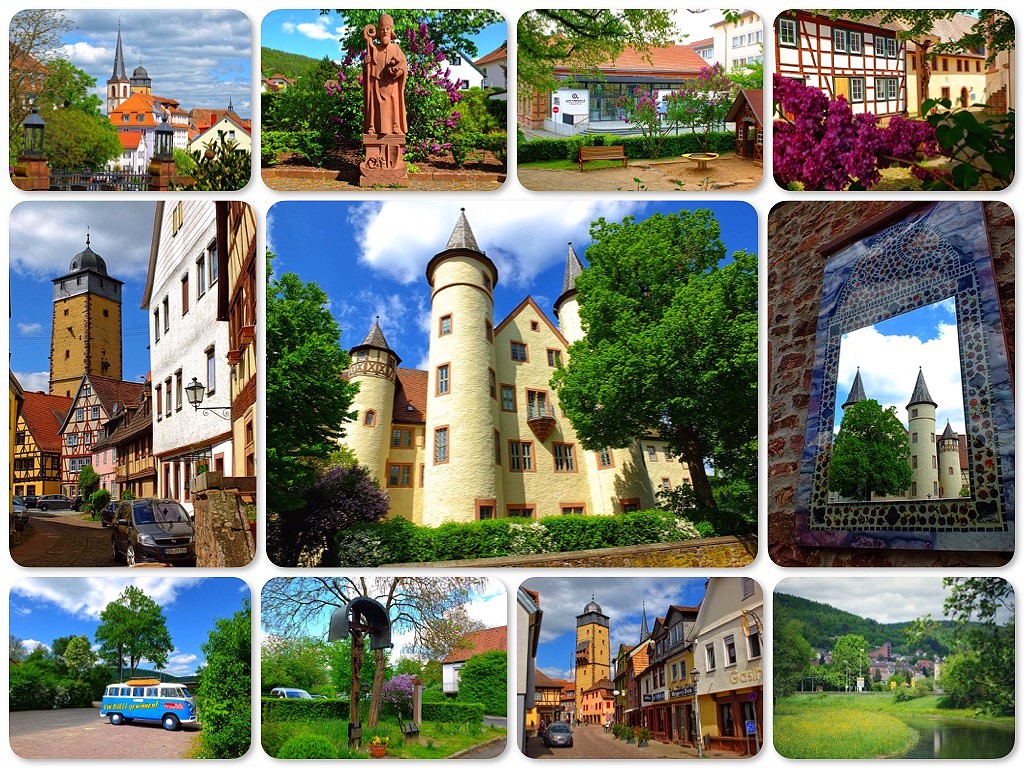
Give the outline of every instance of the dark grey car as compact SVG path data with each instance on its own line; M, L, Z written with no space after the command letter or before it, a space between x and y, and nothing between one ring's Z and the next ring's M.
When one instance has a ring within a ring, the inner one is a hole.
M186 509L175 500L167 499L144 498L120 502L111 529L112 554L115 561L124 559L130 565L149 562L188 565L195 565L194 528Z
M556 722L548 726L544 733L543 739L545 746L552 747L573 747L573 741L572 732L569 724L562 722Z

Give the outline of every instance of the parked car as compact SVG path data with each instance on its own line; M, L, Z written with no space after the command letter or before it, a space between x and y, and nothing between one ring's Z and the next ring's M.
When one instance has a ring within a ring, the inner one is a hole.
M27 524L28 518L28 512L23 498L19 496L11 496L11 526L16 531L22 531Z
M36 506L41 511L45 512L51 509L73 509L73 502L68 496L61 494L46 494L38 497Z
M171 499L143 498L119 502L111 529L112 556L115 561L125 560L130 566L150 562L172 564L195 565L194 528L188 513L182 505Z
M100 514L101 527L107 527L111 525L116 514L118 506L120 502L116 501L111 501L103 509Z
M37 495L27 495L23 497L26 508L31 509L37 507L38 499Z
M308 699L315 698L305 690L303 689L282 687L276 687L271 690L270 697L297 699Z
M573 747L573 738L571 728L566 722L555 722L548 726L544 732L543 739L544 745L550 747Z
M83 497L80 495L76 495L72 501L72 508L76 511L80 511L83 503Z

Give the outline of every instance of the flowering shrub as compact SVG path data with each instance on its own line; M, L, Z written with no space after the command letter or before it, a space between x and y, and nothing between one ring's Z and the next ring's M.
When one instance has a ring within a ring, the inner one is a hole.
M392 711L400 715L405 712L411 712L412 708L414 688L414 679L412 675L403 673L394 676L385 682L382 688L380 697L382 704Z
M912 166L912 173L923 179L929 172L915 164L919 152L934 157L939 151L934 128L926 122L909 120L900 116L892 116L887 127L879 127L875 115L865 113L854 115L846 99L831 100L819 90L776 74L774 78L774 95L778 117L774 122L774 165L776 180L784 186L797 181L807 190L869 189L881 179L880 169L896 163Z
M338 530L347 528L358 522L378 521L384 518L389 510L390 498L386 491L381 490L367 468L362 466L349 467L341 466L330 469L322 475L304 492L305 502L305 516L300 537L303 550L325 549L328 541Z
M667 114L670 121L688 127L698 138L702 152L710 152L710 136L713 129L724 124L724 119L735 99L737 88L719 63L713 66L702 68L695 80L687 81L682 88L669 94L667 98Z
M640 128L644 141L645 150L648 158L655 158L659 156L662 140L673 125L666 121L662 122L658 109L658 100L656 94L635 87L631 92L617 99L617 107L621 111L623 120Z

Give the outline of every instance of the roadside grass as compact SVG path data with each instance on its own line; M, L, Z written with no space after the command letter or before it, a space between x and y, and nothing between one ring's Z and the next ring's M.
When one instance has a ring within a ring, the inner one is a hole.
M284 741L301 734L313 734L323 736L333 743L342 759L356 759L369 758L368 743L375 735L388 738L387 757L403 759L427 759L444 758L473 746L508 736L504 729L476 724L433 722L422 722L419 737L406 738L395 724L380 724L375 728L363 728L362 747L350 749L347 743L348 721L341 719L327 719L316 721L263 721L261 729L261 737L264 750L272 757L276 757Z
M579 165L577 161L563 160L552 160L536 161L525 163L519 162L517 168L575 171L579 173ZM587 160L584 165L585 171L594 170L598 170L604 168L621 168L622 164L621 160Z
M779 753L788 758L841 759L897 757L912 748L918 739L918 733L899 718L905 716L983 721L1013 727L1014 717L980 717L973 710L940 708L941 695L929 695L897 703L891 692L856 694L798 694L779 700L775 707L774 724L774 743Z

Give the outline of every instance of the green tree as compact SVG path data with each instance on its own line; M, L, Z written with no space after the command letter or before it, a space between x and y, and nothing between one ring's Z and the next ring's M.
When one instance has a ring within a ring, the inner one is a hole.
M832 651L832 668L837 675L842 675L844 682L844 687L848 683L851 689L855 689L855 683L858 675L870 670L870 658L866 652L867 642L864 637L859 635L848 634L837 638Z
M78 476L78 489L83 498L89 498L93 492L97 489L100 483L100 478L91 465L85 465L80 470Z
M484 712L490 715L505 716L507 712L507 673L508 665L506 652L497 650L471 656L462 666L459 672L458 700L462 702L479 703L484 705Z
M328 683L327 656L323 642L317 639L306 637L291 637L271 636L264 641L261 648L261 688L266 691L276 687L295 687L308 690L318 688Z
M19 664L26 660L29 652L24 640L13 635L9 635L9 662L13 664Z
M218 620L202 648L206 664L199 670L196 698L199 717L203 725L202 742L210 757L220 759L241 757L249 749L251 738L251 646L252 627L251 608L247 599L242 609L229 618Z
M517 75L521 92L550 92L559 86L572 87L576 82L571 74L568 80L555 80L554 73L555 66L571 63L575 76L600 77L599 65L615 58L628 47L644 50L676 36L677 32L672 9L539 9L527 11L519 18L517 44Z
M556 371L551 383L557 388L561 405L587 450L624 446L649 431L656 430L688 465L697 508L721 535L747 527L744 515L721 518L704 465L710 465L717 473L756 486L757 386L757 256L739 250L728 261L718 222L711 210L698 209L636 221L630 216L617 223L600 219L591 225L592 244L586 252L591 265L575 281L585 338L571 345L569 365Z
M726 75L723 67L719 64L701 69L696 78L686 82L682 88L668 95L667 116L670 123L678 123L688 128L698 138L702 152L708 152L710 147L710 135L713 130L721 127L736 95L736 87L732 80Z
M745 90L754 89L763 89L764 85L764 77L763 62L753 62L741 67L735 67L728 72L727 76L737 88Z
M775 623L773 659L773 696L777 699L787 696L796 691L802 678L806 676L815 655L814 650L803 635L803 624L795 620Z
M166 625L166 618L160 606L142 590L135 586L127 586L117 599L108 604L100 614L100 623L95 632L96 641L100 644L99 655L111 665L118 668L119 679L124 679L124 666L127 661L129 675L133 675L140 661L145 658L158 669L164 667L174 646Z
M123 150L116 130L103 115L92 115L77 109L68 108L54 110L46 113L46 154L53 168L74 170L102 168L109 160L119 157Z
M69 675L76 679L84 678L89 671L95 664L98 658L97 654L93 651L89 638L83 634L71 638L63 652L62 659Z
M190 176L193 182L184 184L179 188L186 191L219 191L238 190L246 186L251 179L252 162L250 152L238 148L237 142L221 135L218 140L207 145L206 149L198 149L182 156L176 155L176 169L179 173Z
M895 495L905 491L911 485L910 448L907 432L897 416L894 406L884 410L877 400L869 399L852 404L845 409L839 433L834 440L829 469L829 489L848 499L869 501L872 494Z
M349 364L349 355L340 347L340 330L328 308L328 297L317 284L303 281L292 272L277 276L271 274L268 283L266 316L267 380L267 408L274 416L267 425L268 509L273 531L269 533L268 552L277 565L294 565L298 559L297 541L302 525L302 493L316 478L316 462L324 459L336 449L338 440L344 433L342 425L353 417L349 412L357 387L343 378L342 374ZM268 251L268 269L273 257Z
M344 21L345 35L339 41L343 49L355 52L365 49L362 31L366 24L377 25L381 13L388 13L395 20L395 32L401 36L405 30L418 28L421 23L426 24L431 39L439 50L449 55L459 51L473 59L480 54L473 37L486 26L504 20L496 11L484 9L395 9L381 10L348 8L335 11Z
M351 691L352 679L351 659L352 651L352 643L350 637L342 640L326 643L324 647L328 664L330 683L337 693L344 698L348 697ZM360 685L372 686L375 673L375 667L365 663L360 670ZM395 668L395 672L408 672L408 670ZM398 663L406 662L407 657L402 657ZM386 659L389 654L385 653Z
M279 139L275 150L279 152L283 148L294 152L316 165L322 165L336 148L340 130L351 140L358 138L362 130L362 113L361 86L357 98L346 100L340 99L325 85L330 81L334 82L352 80L356 86L357 71L349 69L339 74L341 66L325 57L298 78L297 82L280 92L264 94L262 118L264 131L279 133L283 138Z
M979 51L987 51L989 64L998 52L1013 52L1015 44L1015 29L1013 19L1003 10L930 9L912 9L846 10L830 12L834 19L840 15L844 18L856 21L871 17L876 24L889 25L894 23L908 25L897 34L900 39L918 41L935 35L934 29L937 22L948 21L955 16L967 14L974 15L977 19L969 33L957 39L949 39L931 46L932 53L949 53Z

